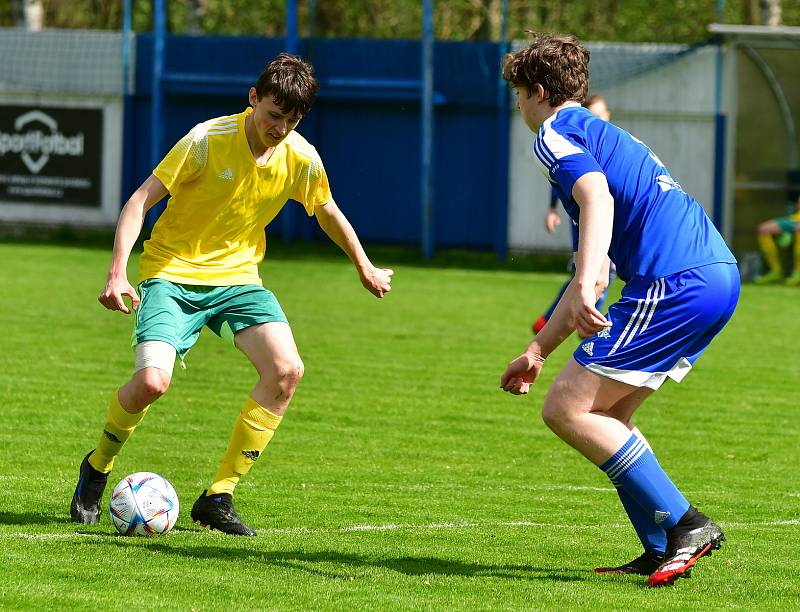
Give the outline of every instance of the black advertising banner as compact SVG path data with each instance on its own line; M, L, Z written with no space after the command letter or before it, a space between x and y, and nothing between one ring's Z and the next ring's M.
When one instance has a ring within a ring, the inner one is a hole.
M6 105L0 104L0 200L59 205L74 205L99 208L101 204L101 153L103 118L102 109L67 108Z

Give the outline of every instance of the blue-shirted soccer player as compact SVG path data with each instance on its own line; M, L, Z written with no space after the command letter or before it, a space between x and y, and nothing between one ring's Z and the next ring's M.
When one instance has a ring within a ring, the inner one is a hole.
M549 428L607 474L618 491L624 507L645 548L645 554L617 568L597 568L598 572L649 574L648 587L669 586L725 540L720 528L688 502L662 469L644 437L630 421L634 412L668 377L679 382L732 315L738 299L740 282L735 259L699 203L684 192L651 150L628 133L579 106L587 93L589 53L574 36L543 36L506 58L502 75L516 91L519 109L528 127L536 134L534 153L544 173L559 192L567 213L577 224L576 273L547 325L501 375L501 388L515 394L525 394L538 377L548 355L576 328L585 339L555 380L544 403L542 416ZM610 307L607 318L595 309L597 280L607 278L604 267L609 258L616 264L619 277L626 282L620 300Z

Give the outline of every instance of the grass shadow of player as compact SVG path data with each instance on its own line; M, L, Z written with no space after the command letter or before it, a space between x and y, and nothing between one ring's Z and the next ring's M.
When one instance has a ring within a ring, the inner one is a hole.
M100 531L100 526L90 527L85 527L76 529L76 534L80 535L120 539L127 542L137 542L141 544L146 544L154 542L154 540L140 537L132 537L113 529L109 531L107 527L103 527ZM176 526L170 531L177 532L196 532L196 530ZM63 520L58 521L63 523Z
M0 525L40 525L63 524L64 520L63 514L32 512L25 513L19 512L14 512L0 511Z
M593 575L584 568L547 568L528 565L502 564L485 564L433 557L386 557L376 558L333 551L263 551L222 546L188 546L154 542L148 546L148 550L188 557L235 562L245 561L250 565L258 563L300 571L322 577L336 579L348 579L368 568L386 569L410 576L481 577L492 577L513 580L540 580L564 582L582 581Z

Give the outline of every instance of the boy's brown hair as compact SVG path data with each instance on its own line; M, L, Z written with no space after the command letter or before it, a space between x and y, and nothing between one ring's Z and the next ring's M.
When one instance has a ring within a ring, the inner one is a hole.
M540 84L549 94L549 104L554 107L568 101L583 102L587 95L589 80L588 65L590 58L590 53L574 35L535 35L534 39L528 47L505 55L502 77L514 87L525 86L531 94L535 91L535 84Z
M300 57L286 53L280 53L264 68L255 86L257 96L259 100L267 95L271 95L278 106L286 113L296 113L300 115L306 115L314 102L319 85L314 75L314 68Z

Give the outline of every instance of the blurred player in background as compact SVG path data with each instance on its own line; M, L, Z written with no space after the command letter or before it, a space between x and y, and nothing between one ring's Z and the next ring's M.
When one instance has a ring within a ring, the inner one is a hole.
M135 369L132 378L112 394L107 419L96 447L83 460L71 508L73 522L98 523L102 493L116 456L153 403L169 389L176 355L182 362L204 326L229 340L251 360L259 379L235 421L230 443L215 478L192 506L191 519L229 534L256 535L240 518L232 502L233 489L263 452L282 419L304 370L289 324L275 296L263 286L257 269L265 254L266 240L264 229L290 198L297 200L353 262L363 286L380 299L389 291L393 270L377 268L368 259L354 231L333 200L324 168L316 150L293 129L312 106L318 87L312 67L298 57L282 53L267 65L249 94L250 107L243 112L200 123L180 140L126 203L119 218L108 279L98 299L107 309L131 313L122 296L129 296L135 316ZM170 198L143 249L137 293L127 279L126 268L130 253L141 231L146 211L169 193Z
M798 194L796 201L789 205L791 209L788 216L777 218L761 223L757 229L757 238L760 249L769 269L766 273L756 278L755 283L760 284L769 284L782 282L795 286L800 286L800 194ZM793 243L793 271L788 278L784 279L780 258L779 247L787 247Z
M547 357L575 328L585 339L556 378L543 405L542 416L548 427L606 473L619 492L626 511L646 550L641 556L616 568L597 568L601 572L649 574L648 587L666 586L688 573L699 559L718 547L725 538L719 526L691 505L664 472L644 437L630 420L636 410L668 377L679 382L732 315L738 299L740 281L735 259L699 203L683 191L651 149L623 130L599 118L579 105L587 94L589 53L574 36L537 36L529 46L507 56L502 75L516 90L518 107L527 126L537 135L533 147L541 168L556 189L569 216L577 223L575 275L547 324L501 375L500 387L510 393L525 394L538 377ZM626 282L620 300L610 307L607 319L596 308L596 285L608 277L603 265L609 258L616 264L619 277Z
M605 121L610 121L611 115L605 99L600 94L592 94L584 101L583 106ZM556 189L551 186L550 206L545 221L545 226L548 233L553 234L556 227L561 224L561 218L558 212L559 197ZM534 334L539 333L551 316L571 280L567 280L562 286L558 293L544 314L540 315L531 326ZM611 264L609 270L609 278L595 306L598 311L602 310L607 296L608 288L616 276L615 266ZM567 268L570 275L574 275L575 267L574 259L571 258Z

